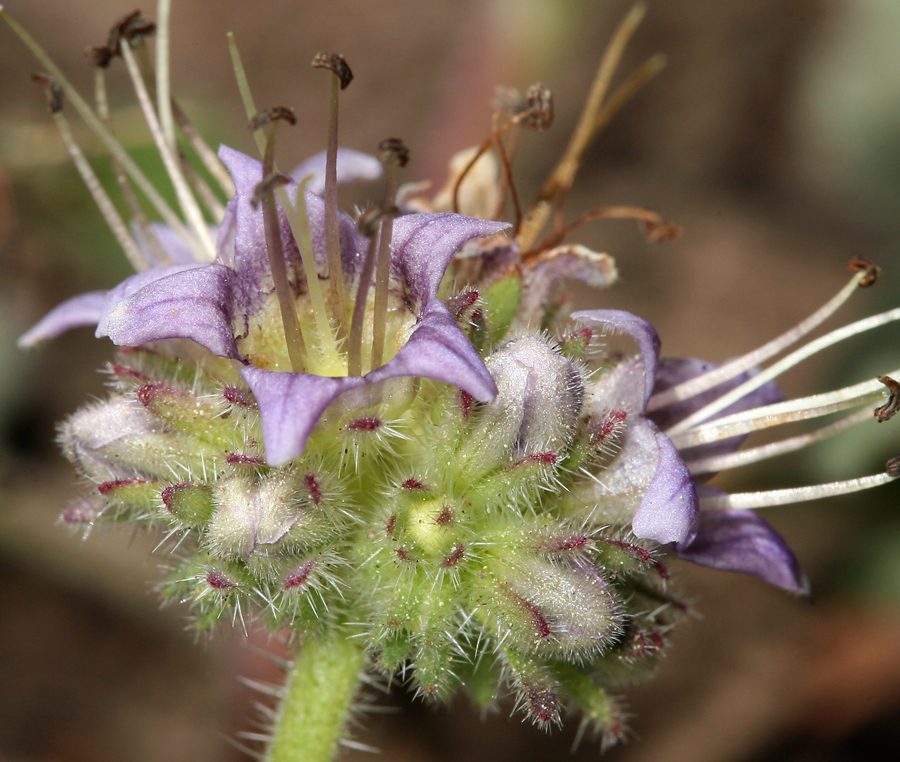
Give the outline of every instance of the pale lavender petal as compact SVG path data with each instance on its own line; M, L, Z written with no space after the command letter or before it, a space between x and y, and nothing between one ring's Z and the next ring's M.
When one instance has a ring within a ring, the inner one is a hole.
M219 150L219 156L231 174L236 187L236 195L231 202L234 206L234 234L233 239L234 263L244 294L244 307L251 312L259 308L264 297L273 292L274 288L269 266L262 207L251 204L255 189L262 179L262 163L228 147L222 146ZM353 220L340 212L338 218L342 266L345 273L351 275L360 270L368 242L357 230ZM319 273L327 273L327 256L325 242L324 201L318 196L307 191L305 198L315 260ZM285 258L291 269L299 260L299 252L285 215L279 203L278 210ZM296 199L297 185L293 182L286 186L287 193L292 202ZM219 241L220 249L231 240L230 236Z
M18 339L17 345L23 349L32 347L43 341L51 339L73 328L97 324L103 311L107 296L107 291L93 291L76 296L56 306L37 323Z
M141 289L160 279L189 270L207 266L195 263L154 268L136 274L127 278L106 293L106 297L101 314L97 322L96 337L103 337L108 335L107 328L109 314L124 300Z
M692 477L671 440L657 430L655 436L658 454L657 466L653 477L633 518L632 526L635 536L645 539L651 539L663 544L673 542L689 542L696 531L697 523L698 503Z
M682 542L691 538L696 527L697 501L691 477L670 440L659 432L653 423L639 415L628 417L619 452L609 466L598 474L595 481L583 483L574 496L578 502L592 508L598 520L624 523L631 521L634 534L638 537L655 540L661 543Z
M710 510L700 512L697 534L690 543L676 545L676 552L682 558L707 567L753 575L781 588L802 595L809 594L809 582L796 557L779 533L767 522L751 510Z
M188 269L157 279L123 299L108 313L104 329L113 342L121 346L134 346L163 339L178 338L191 339L221 357L235 358L239 356L235 342L232 317L234 271L220 265L208 265Z
M146 261L155 267L164 266L168 264L181 264L198 263L195 255L183 238L169 226L158 222L151 222L149 226L151 232L169 261L166 262L160 258L155 247L151 244L140 225L132 222L131 231L138 246ZM213 240L219 235L218 226L210 225L209 230Z
M686 400L674 403L656 411L650 416L660 428L666 430L753 377L758 371L754 370L742 374L713 388ZM666 358L659 362L654 393L658 393L717 368L715 364L694 358ZM785 395L774 381L770 381L718 413L710 417L710 420L783 401ZM732 452L742 444L747 435L741 435L683 451L685 458L692 460Z
M228 201L216 238L217 262L235 269L235 256L234 245L237 210L237 200L233 198Z
M311 432L328 405L345 392L366 384L362 377L325 377L308 374L270 371L248 365L240 372L256 398L261 414L267 463L275 467L302 455Z
M608 254L595 252L581 245L571 244L555 248L540 255L537 261L528 273L525 293L523 297L520 313L524 319L538 323L546 310L548 302L556 296L563 281L570 280L577 280L595 288L608 287L618 278L615 262Z
M572 319L591 328L597 328L606 333L622 333L630 335L636 342L641 354L641 372L643 376L643 404L640 410L643 410L652 393L655 382L660 345L658 334L649 322L630 313L617 310L587 310L572 313Z
M382 166L376 157L356 150L344 148L338 148L337 153L336 175L338 184L352 183L358 181L371 181L379 179L382 174ZM308 175L314 175L307 186L307 190L318 195L323 195L325 187L326 151L322 151L305 160L290 173L290 177L299 183Z
M473 238L495 234L508 227L508 223L482 220L451 213L404 215L394 221L392 244L392 259L404 283L413 312L417 314L436 296L447 267L455 252L464 244Z
M458 326L443 302L433 298L426 306L412 335L391 361L367 374L365 378L367 382L376 383L387 379L405 376L421 377L446 382L464 390L480 401L489 402L497 393L496 386L481 357Z

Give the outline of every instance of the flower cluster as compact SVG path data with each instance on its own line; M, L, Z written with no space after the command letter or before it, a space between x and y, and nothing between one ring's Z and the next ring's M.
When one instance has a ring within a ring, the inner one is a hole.
M752 508L861 489L897 478L900 467L890 460L884 474L823 486L730 496L705 484L713 473L804 446L862 420L888 392L878 420L893 416L897 383L889 376L815 397L785 402L773 378L803 358L852 334L900 318L896 310L853 324L812 342L763 372L756 367L818 327L858 287L874 281L876 268L859 261L848 287L805 322L757 351L718 368L696 359L661 360L658 334L645 320L626 312L598 309L570 312L559 288L568 279L606 287L617 277L612 258L563 241L567 227L537 241L551 206L565 196L602 99L593 104L536 206L522 216L510 177L507 133L550 126L553 100L539 85L522 98L507 94L488 142L456 159L448 188L428 200L415 185L396 187L407 154L398 140L382 141L377 158L338 149L333 127L327 151L286 176L273 163L278 124L295 119L287 109L255 110L240 66L237 71L262 160L222 147L217 157L198 143L228 199L223 206L210 188L197 189L176 140L199 140L160 79L153 102L133 52L153 26L135 13L120 20L94 60L100 73L118 55L127 64L185 216L157 208L165 223L149 222L138 204L132 226L121 220L72 140L62 110L64 95L107 143L114 161L150 199L143 177L116 141L101 110L86 105L33 40L4 13L4 18L43 62L52 115L106 218L139 272L110 291L84 294L57 307L20 340L26 348L77 326L92 325L121 349L110 369L111 396L74 414L60 429L63 449L90 487L63 516L69 524L142 523L172 539L172 571L161 592L192 607L197 629L254 618L297 636L299 650L272 743L272 758L328 759L341 736L360 672L402 673L422 696L440 698L461 687L486 708L511 691L524 714L541 726L558 723L564 710L577 712L608 742L623 734L622 712L610 691L652 669L685 607L669 589L668 553L711 567L751 574L798 594L809 584L787 543ZM738 449L751 431L852 408L863 409L818 430L748 450ZM382 176L386 177L385 200L353 218L337 211L336 183ZM341 57L320 53L313 65L332 71L332 125L336 125L338 93L353 77ZM591 215L638 218L654 240L678 233L651 212L615 207ZM517 224L499 222L511 193ZM328 676L310 678L311 658Z

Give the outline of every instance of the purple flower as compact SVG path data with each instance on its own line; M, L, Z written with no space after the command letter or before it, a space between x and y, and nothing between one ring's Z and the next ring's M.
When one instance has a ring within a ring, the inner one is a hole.
M809 583L797 559L786 542L769 523L752 511L728 509L700 510L696 535L692 540L676 542L675 551L681 558L703 566L753 575L781 588L800 594L809 594ZM755 372L743 372L704 392L655 410L650 416L662 428L672 427L752 378ZM654 392L658 394L716 369L714 364L693 358L664 359L659 365ZM774 382L767 382L709 418L713 420L783 401L785 396ZM720 440L716 442L684 449L681 455L690 460L699 460L735 452L746 439L746 434ZM702 485L699 490L703 496L725 493ZM711 476L701 469L694 477L699 483Z
M361 376L346 376L346 365L327 374L288 372L286 353L264 333L276 295L267 252L263 211L253 203L254 192L263 178L261 163L223 146L219 155L232 175L236 189L218 234L219 261L209 264L193 262L154 268L130 277L109 292L83 295L61 305L22 338L26 346L72 327L97 322L97 336L107 336L120 346L134 346L167 339L190 339L220 357L236 360L245 365L240 374L253 392L260 407L268 463L276 466L302 454L311 432L328 406L344 393L356 390L347 400L352 407L369 405L382 390L375 385L408 375L452 383L483 402L492 399L497 389L481 358L436 294L451 257L468 239L500 232L507 224L474 219L451 213L407 215L394 222L391 249L391 284L394 313L386 363ZM340 254L344 280L352 294L358 285L369 240L358 232L350 217L339 216ZM309 191L305 199L315 259L319 272L326 271L324 201ZM289 269L299 260L298 249L284 214L279 212L281 235ZM294 285L294 297L303 301L303 282ZM296 198L297 184L286 187L293 204Z
M696 532L698 505L692 478L674 445L644 414L654 386L659 359L660 340L648 322L629 313L615 310L591 310L572 313L575 321L604 333L628 334L636 342L639 352L621 361L611 370L601 375L588 391L586 403L589 413L598 418L611 414L624 417L626 426L619 453L592 487L592 495L606 512L633 515L632 528L636 536L665 544L689 542Z
M150 227L160 247L173 265L166 266L159 262L157 253L138 226L132 226L136 241L145 259L151 266L148 272L142 273L143 281L135 275L110 291L95 291L82 294L62 302L18 339L19 348L30 348L74 328L85 326L97 326L123 298L152 281L184 268L208 263L198 262L185 241L168 226L151 222ZM354 150L341 148L337 152L337 180L339 184L379 178L382 166L374 157ZM217 258L220 263L233 267L234 261L233 237L234 209L233 202L228 208L221 224L213 227L213 236L217 241ZM299 181L310 175L307 190L320 195L324 188L325 152L320 152L301 163L290 175ZM100 336L106 335L105 328L101 328Z
M651 396L714 369L715 365L691 358L659 360L659 338L651 326L642 319L625 312L596 310L573 313L575 321L607 333L624 333L633 337L640 353L624 359L597 380L589 392L587 406L595 417L610 409L627 415L621 450L590 491L604 511L633 512L632 529L636 537L672 544L679 557L712 568L751 574L789 591L806 594L809 584L793 552L773 527L750 510L699 510L698 490L710 495L710 488L701 485L711 474L692 474L684 461L731 453L743 443L745 436L730 437L714 443L680 450L660 429L673 426L751 378L753 373L742 373L712 389L683 401L665 406L648 415L646 411ZM711 417L718 418L782 401L783 396L778 386L770 381Z

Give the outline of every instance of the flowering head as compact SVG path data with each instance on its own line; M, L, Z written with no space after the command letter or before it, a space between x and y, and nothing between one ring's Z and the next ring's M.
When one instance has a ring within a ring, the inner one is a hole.
M898 309L858 322L812 342L762 372L755 367L812 331L875 272L864 262L842 292L807 321L755 352L719 367L694 359L660 360L660 337L648 322L626 311L594 309L571 312L561 287L571 279L604 288L617 278L613 258L563 240L580 225L601 218L637 218L652 241L673 237L679 230L648 210L605 206L565 226L561 209L588 141L637 83L658 69L656 58L607 99L603 83L640 14L629 15L601 66L597 87L566 153L531 208L521 208L511 170L515 131L549 127L553 100L542 85L520 97L506 90L485 144L454 159L448 186L427 199L421 185L398 186L398 172L409 157L400 140L381 141L377 158L337 148L338 99L353 77L342 57L319 53L312 64L331 73L327 150L286 176L275 165L279 132L297 118L285 107L257 110L232 40L239 85L260 158L205 146L169 91L163 55L153 89L139 51L152 26L135 13L116 22L107 45L93 53L99 91L96 106L88 106L30 37L3 15L44 64L52 115L91 193L138 272L111 290L78 296L54 310L20 340L25 347L88 323L121 348L110 369L111 397L76 413L60 428L63 450L91 486L63 519L87 527L106 520L146 523L173 539L172 569L162 594L191 605L197 629L255 619L302 642L272 748L280 750L295 727L327 722L310 705L311 664L330 666L321 704L342 707L323 736L333 747L290 747L295 758L327 759L342 731L360 669L407 676L420 696L439 699L464 688L485 708L512 692L518 709L540 726L556 725L567 711L578 711L607 742L622 736L622 711L610 694L619 684L651 672L686 607L670 589L667 552L707 566L752 574L799 594L809 583L785 541L750 509L870 486L899 476L894 460L877 477L785 491L727 495L705 484L715 472L807 445L863 419L856 413L811 433L739 451L749 432L883 400L876 418L891 418L897 399L896 373L834 393L785 402L773 380L780 372L835 341L900 318ZM102 96L103 71L119 56L125 64L178 199L178 212L169 207L115 139ZM62 102L71 103L104 142L122 174L134 221L124 223L71 137ZM384 197L354 218L338 211L337 182L384 176ZM181 144L190 143L216 187L210 187L184 157ZM151 222L134 189L140 190L162 221ZM540 237L554 207L559 211L552 231ZM513 224L499 221L509 206Z

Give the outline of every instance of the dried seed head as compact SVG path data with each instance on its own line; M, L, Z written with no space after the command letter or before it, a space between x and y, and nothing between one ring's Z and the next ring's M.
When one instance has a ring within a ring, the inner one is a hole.
M323 68L332 71L339 79L341 89L345 89L349 85L353 78L352 72L345 59L339 54L334 53L320 52L313 59L311 64L313 68Z

